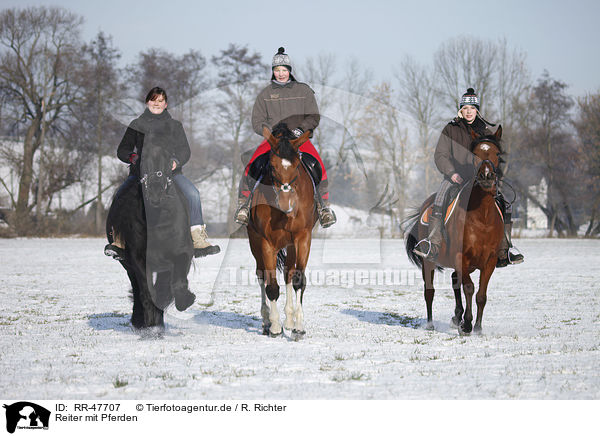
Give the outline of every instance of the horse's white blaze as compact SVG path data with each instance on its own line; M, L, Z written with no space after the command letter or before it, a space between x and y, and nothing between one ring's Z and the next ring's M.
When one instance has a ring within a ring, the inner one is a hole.
M490 149L490 145L486 144L483 144L480 146L481 150L486 151L488 151Z
M289 160L285 159L282 159L281 162L284 169L288 169L292 164Z
M281 333L282 329L279 317L279 313L277 307L277 300L269 300L270 306L270 310L269 319L271 323L270 329L270 333L277 334Z
M288 283L286 286L286 302L284 310L286 318L284 324L285 329L290 330L294 328L294 316L293 293L294 291L292 283Z

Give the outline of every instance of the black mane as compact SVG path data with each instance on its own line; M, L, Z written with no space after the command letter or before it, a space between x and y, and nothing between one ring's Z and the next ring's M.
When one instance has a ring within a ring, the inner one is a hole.
M278 139L278 154L282 159L286 159L290 161L293 161L295 157L299 157L297 153L292 146L290 141L297 138L295 136L292 132L288 127L286 123L281 122L274 126L272 133L273 136Z

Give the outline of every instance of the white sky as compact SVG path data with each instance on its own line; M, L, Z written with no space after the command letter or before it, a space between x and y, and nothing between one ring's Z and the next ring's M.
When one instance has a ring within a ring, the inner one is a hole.
M176 53L185 53L192 47L209 58L232 43L246 45L262 54L265 62L269 62L279 46L284 46L296 64L308 56L323 53L337 53L340 60L354 56L363 64L373 69L378 79L391 78L391 70L407 53L424 63L431 63L433 52L447 39L461 35L471 35L481 38L507 38L510 47L525 50L533 78L538 78L545 68L551 76L568 83L570 94L579 95L600 90L600 59L598 55L600 3L594 0L574 1L462 1L392 1L372 0L367 2L302 0L291 2L242 1L122 0L0 0L0 8L21 7L40 4L62 6L85 17L84 37L91 40L99 30L113 36L115 44L122 52L124 62L132 62L140 51L153 47L160 47Z

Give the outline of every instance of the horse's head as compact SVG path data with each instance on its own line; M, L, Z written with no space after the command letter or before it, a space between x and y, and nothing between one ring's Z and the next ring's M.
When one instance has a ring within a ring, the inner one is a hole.
M144 201L149 205L157 207L166 196L168 189L172 183L172 157L167 151L159 147L145 147L141 155L141 159L140 172L141 176L140 180L144 197Z
M306 132L298 138L291 132L285 123L279 123L274 128L272 132L265 126L263 130L263 135L271 147L270 163L273 182L273 188L275 192L277 206L285 213L289 214L295 209L297 202L297 196L295 188L295 183L298 178L299 174L300 157L298 151L299 147L308 139L310 132Z
M471 133L473 140L471 144L471 152L477 157L480 162L479 168L475 177L475 183L481 187L484 191L491 192L495 192L497 188L497 183L499 176L499 165L501 161L500 155L502 154L502 150L500 141L503 127L499 126L495 134L491 135L479 136L473 131Z

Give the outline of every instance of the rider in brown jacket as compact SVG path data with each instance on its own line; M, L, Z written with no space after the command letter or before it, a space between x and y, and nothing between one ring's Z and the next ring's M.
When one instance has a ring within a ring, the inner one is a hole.
M444 127L437 144L434 159L437 168L444 176L434 201L432 214L429 221L429 237L419 242L414 249L415 253L429 260L435 261L438 254L442 236L441 232L443 216L443 204L452 185L460 185L474 177L477 166L476 156L468 150L473 140L471 132L475 132L479 136L492 134L491 130L487 128L488 123L482 118L479 112L479 99L472 87L461 98L458 115ZM524 260L522 254L513 254L508 251L512 246L510 239L512 224L511 220L512 208L510 203L505 202L506 206L506 212L504 216L505 228L505 236L499 248L497 267L503 267L511 263L520 263ZM500 198L504 201L503 197L499 194Z

